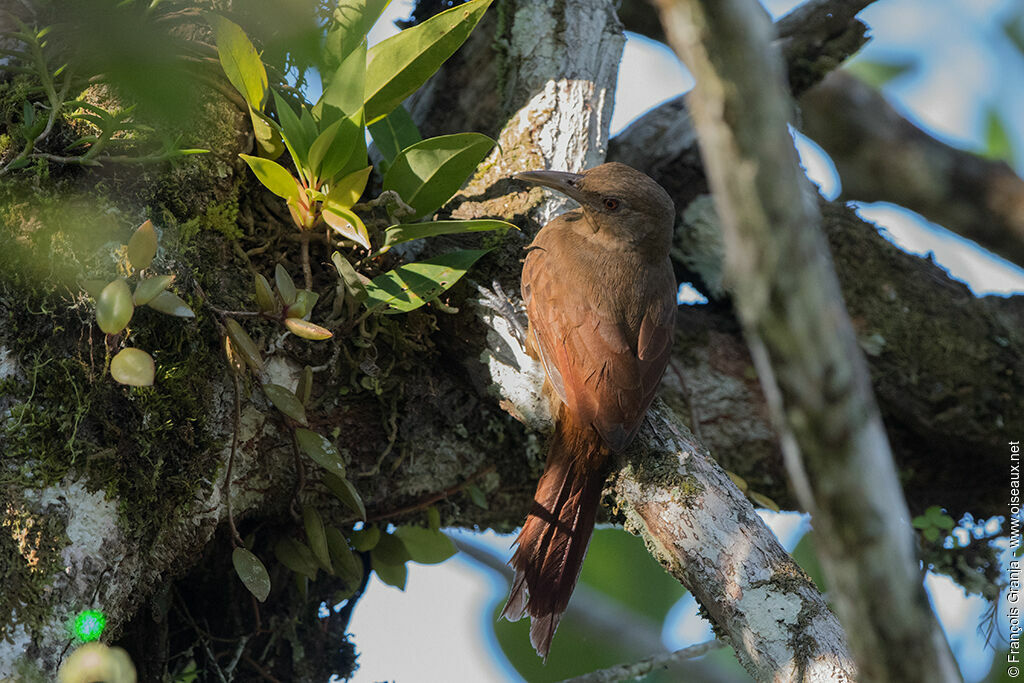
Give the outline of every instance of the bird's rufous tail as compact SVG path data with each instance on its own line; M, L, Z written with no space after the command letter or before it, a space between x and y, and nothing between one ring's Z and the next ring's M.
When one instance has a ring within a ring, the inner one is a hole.
M576 424L563 405L549 448L545 470L538 484L533 505L516 541L518 547L510 562L516 571L512 588L502 616L513 622L527 613L531 618L530 640L539 655L546 658L557 626L576 584L592 533L605 475L604 465L608 452L593 426Z

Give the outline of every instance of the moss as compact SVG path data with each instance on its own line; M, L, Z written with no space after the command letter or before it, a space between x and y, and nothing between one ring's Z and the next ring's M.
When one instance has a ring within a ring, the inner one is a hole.
M0 622L0 640L12 642L12 625L19 625L29 632L49 620L49 600L46 595L52 575L62 570L61 549L68 541L63 528L53 516L38 516L31 513L25 502L8 489L5 496L0 524L0 584L5 587L0 593L0 613L8 616Z

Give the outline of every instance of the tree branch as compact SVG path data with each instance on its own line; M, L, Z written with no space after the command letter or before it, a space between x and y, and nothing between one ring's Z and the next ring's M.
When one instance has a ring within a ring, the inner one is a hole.
M822 559L857 660L861 681L951 681L960 679L955 662L925 596L908 522L909 517L854 330L843 308L840 291L819 226L820 220L785 127L791 115L779 57L769 49L771 26L756 3L746 0L662 0L659 5L669 41L698 81L689 102L726 242L726 269L752 355L782 437L786 467L798 496L812 514L819 534Z
M1004 162L985 159L975 154L945 144L916 127L887 102L880 92L846 73L836 72L801 97L802 131L821 145L835 163L842 181L842 200L885 201L901 205L1019 265L1024 265L1024 181Z

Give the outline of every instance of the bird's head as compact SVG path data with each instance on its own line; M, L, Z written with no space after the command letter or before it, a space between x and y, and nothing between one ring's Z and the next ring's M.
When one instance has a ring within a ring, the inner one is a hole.
M618 162L607 162L578 174L558 171L532 171L515 174L516 179L554 189L577 201L595 231L611 231L630 241L663 242L666 250L670 241L675 214L674 204L666 191L646 174Z

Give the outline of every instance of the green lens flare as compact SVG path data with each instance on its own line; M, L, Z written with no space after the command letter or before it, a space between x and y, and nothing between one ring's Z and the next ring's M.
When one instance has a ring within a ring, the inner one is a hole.
M84 642L94 641L99 639L106 625L106 617L102 612L95 610L86 610L79 613L76 618L74 624L75 637Z

